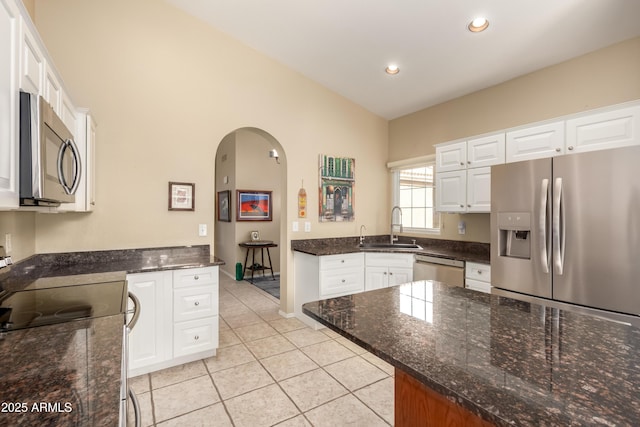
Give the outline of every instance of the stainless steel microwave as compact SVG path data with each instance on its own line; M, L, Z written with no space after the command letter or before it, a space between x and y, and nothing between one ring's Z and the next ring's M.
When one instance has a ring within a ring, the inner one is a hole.
M57 206L63 203L74 203L75 195L80 182L81 170L81 159L79 151L72 134L48 103L41 97L30 93L20 92L20 206Z

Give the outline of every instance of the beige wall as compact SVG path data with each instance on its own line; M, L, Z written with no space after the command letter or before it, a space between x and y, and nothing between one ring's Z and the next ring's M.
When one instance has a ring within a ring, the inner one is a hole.
M635 38L541 70L514 79L499 85L390 121L389 126L389 161L396 161L435 153L434 144L453 140L618 103L640 99L640 38ZM489 214L473 214L461 215L443 214L444 227L441 238L489 242ZM458 220L466 221L467 233L464 237L457 234Z
M218 144L228 134L239 128L256 127L269 133L281 144L287 167L286 175L293 185L280 184L287 201L287 209L282 213L285 224L296 215L296 196L302 178L312 189L317 181L317 159L320 152L357 158L359 167L358 223L320 224L312 215L312 233L290 233L290 226L283 226L281 254L286 254L283 282L293 272L289 242L291 238L356 235L360 223L366 223L369 230L385 229L389 188L386 173L388 122L230 38L160 0L140 0L134 1L36 0L37 26L76 103L91 109L97 120L97 146L96 209L91 214L36 215L35 249L38 253L63 251L213 243L214 236L198 237L198 224L205 223L213 231L214 213L214 164ZM167 181L196 182L196 212L167 212ZM283 311L292 312L292 297L283 292ZM317 205L317 196L308 201Z

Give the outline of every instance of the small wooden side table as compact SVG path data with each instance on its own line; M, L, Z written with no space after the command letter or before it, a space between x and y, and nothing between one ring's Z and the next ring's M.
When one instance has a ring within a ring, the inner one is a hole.
M272 278L275 281L269 249L270 248L279 246L272 241L258 240L256 241L251 241L239 243L239 246L247 249L244 264L243 275L247 270L251 270L251 278L250 282L253 283L254 275L255 271L262 271L262 276L265 277L265 270L270 270ZM256 249L260 249L262 262L260 266L257 266L255 262L255 253ZM269 267L265 266L264 257L264 252L265 248L267 253L269 263ZM252 262L251 266L247 267L247 263L250 250L252 253Z

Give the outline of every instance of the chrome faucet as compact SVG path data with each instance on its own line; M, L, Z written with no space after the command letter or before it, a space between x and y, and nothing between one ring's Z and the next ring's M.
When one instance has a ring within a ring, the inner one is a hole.
M359 244L361 245L365 244L364 243L365 238L363 234L363 230L367 230L366 229L365 225L361 225L360 230Z
M399 226L400 228L399 232L402 232L403 228L402 223L402 210L399 206L395 206L392 208L391 215L390 237L390 243L392 244L396 241L398 240L398 235L394 236L394 228L395 226ZM394 223L393 220L393 216L396 209L399 211L400 215L400 223Z

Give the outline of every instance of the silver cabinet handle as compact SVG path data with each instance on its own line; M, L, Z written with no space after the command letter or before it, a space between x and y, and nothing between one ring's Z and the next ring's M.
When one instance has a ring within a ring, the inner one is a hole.
M194 280L199 280L199 276L197 275L195 275L194 278Z
M573 146L569 146L568 149L569 150L571 151L575 148Z
M344 279L342 279L341 282L344 283L347 281Z
M557 152L561 152L561 147L560 149L559 147L554 150Z
M549 264L547 247L547 218L548 196L548 191L549 179L543 179L541 183L541 192L539 210L539 222L538 226L539 230L539 237L540 241L539 245L540 251L540 260L542 269L544 273L549 273Z
M344 263L346 261L343 259L342 258L341 263Z
M195 301L194 304L195 306L199 306L199 301Z
M194 338L196 341L199 340L199 336L197 335L195 335Z

